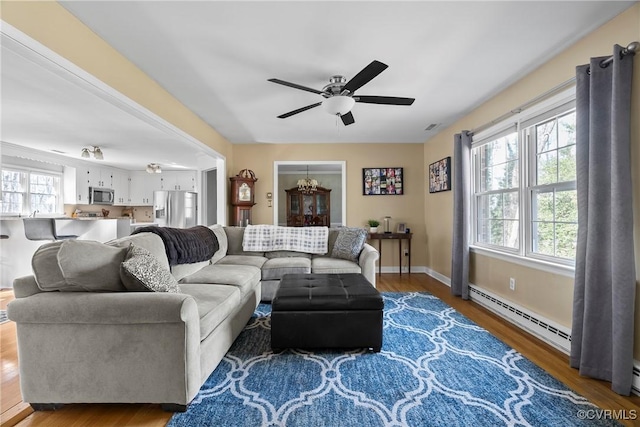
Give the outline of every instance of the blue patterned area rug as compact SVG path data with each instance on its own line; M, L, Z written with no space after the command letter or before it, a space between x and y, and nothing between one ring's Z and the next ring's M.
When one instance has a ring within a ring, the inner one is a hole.
M0 310L0 324L5 323L9 321L6 310Z
M288 350L274 354L270 346L270 305L260 305L250 322L184 413L176 413L168 423L168 427L241 426L359 427L382 426L396 427L405 426L606 426L620 424L610 420L587 420L598 408L560 383L521 355L432 295L425 293L385 293L383 351L374 353L358 349L350 351L320 351Z

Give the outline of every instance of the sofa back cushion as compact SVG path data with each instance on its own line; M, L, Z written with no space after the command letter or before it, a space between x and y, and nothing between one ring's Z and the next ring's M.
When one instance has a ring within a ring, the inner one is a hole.
M147 250L156 257L160 264L169 269L169 264L163 240L158 235L151 233L141 233L129 236L107 242L108 245L124 248L128 249L131 244L134 244Z
M219 248L214 255L211 260L211 264L214 264L227 255L228 249L228 241L227 234L223 226L218 224L208 226L214 233L218 241Z
M170 267L171 273L178 282L183 278L195 273L205 267L212 263L209 261L204 261L200 262L186 264L180 264L174 265Z
M243 249L243 242L245 227L224 227L225 232L227 236L228 246L227 255L237 255L258 256L262 257L265 253L255 251L245 252Z
M78 292L91 291L98 292L121 291L125 290L120 278L120 265L124 260L128 248L116 247L93 241L79 240L64 240L43 245L37 250L32 259L32 267L39 288L45 291L63 291Z

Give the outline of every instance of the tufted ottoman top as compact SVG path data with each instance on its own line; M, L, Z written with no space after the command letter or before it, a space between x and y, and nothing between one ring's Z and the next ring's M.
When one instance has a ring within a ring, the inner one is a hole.
M362 274L355 273L347 274L288 274L283 276L276 294L272 302L272 311L319 311L342 310L381 310L384 305L381 295Z

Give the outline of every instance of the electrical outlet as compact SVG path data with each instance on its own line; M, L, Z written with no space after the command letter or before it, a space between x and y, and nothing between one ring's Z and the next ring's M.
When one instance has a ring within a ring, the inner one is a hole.
M510 290L515 290L516 281L515 278L510 278L509 281L509 286Z
M409 256L409 251L408 249L404 249L404 256Z

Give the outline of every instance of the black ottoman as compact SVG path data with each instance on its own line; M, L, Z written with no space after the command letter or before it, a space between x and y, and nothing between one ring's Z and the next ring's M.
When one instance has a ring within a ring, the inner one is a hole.
M271 324L271 345L274 350L286 348L372 348L376 353L380 351L382 344L382 334L383 302L381 295L360 273L350 274L292 274L284 275L272 303Z

